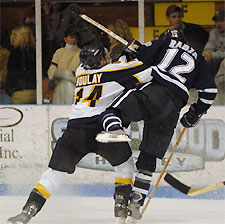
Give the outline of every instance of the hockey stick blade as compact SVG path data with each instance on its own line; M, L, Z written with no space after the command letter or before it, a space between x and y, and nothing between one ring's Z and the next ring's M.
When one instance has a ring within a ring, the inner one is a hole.
M164 180L173 187L183 193L189 196L196 196L213 190L221 187L225 186L225 181L223 182L218 183L218 184L202 188L198 189L194 188L192 188L182 183L171 175L172 174L167 173L164 177Z

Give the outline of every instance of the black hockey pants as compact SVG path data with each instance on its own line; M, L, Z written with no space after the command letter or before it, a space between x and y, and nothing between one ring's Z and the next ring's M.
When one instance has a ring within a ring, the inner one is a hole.
M154 160L151 158L163 158L168 148L176 126L179 116L179 112L183 106L183 102L178 96L168 89L162 86L157 83L152 83L143 89L134 92L129 95L119 106L121 113L121 117L124 124L129 124L129 122L134 121L144 120L144 124L143 137L140 147L141 154L144 153L144 157L140 155L137 164L137 168L154 171L153 167L149 168L149 161Z

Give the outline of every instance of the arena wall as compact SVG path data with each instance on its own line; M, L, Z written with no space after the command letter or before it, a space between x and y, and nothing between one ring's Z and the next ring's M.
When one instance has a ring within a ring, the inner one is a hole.
M61 136L66 127L66 125L70 112L71 106L59 105L4 105L0 107L0 174L1 186L7 186L28 185L36 183L39 179L42 172L46 170L51 153L57 138ZM225 180L225 106L213 106L204 116L195 128L187 129L172 159L167 171L174 174L181 181L189 185L198 187L211 185ZM75 174L69 175L66 179L65 184L77 185L88 184L96 185L103 184L113 184L114 180L114 175L113 168L105 159L94 154L90 154L80 162ZM126 131L132 138L131 146L133 150L133 156L135 161L139 153L138 148L142 135L143 122L138 122L131 125ZM171 150L175 144L180 133L183 128L179 122L169 149L164 159L158 161L157 173L154 175L153 184L155 183L167 160ZM166 182L162 180L159 186L168 186ZM182 109L181 116L186 111L188 107Z

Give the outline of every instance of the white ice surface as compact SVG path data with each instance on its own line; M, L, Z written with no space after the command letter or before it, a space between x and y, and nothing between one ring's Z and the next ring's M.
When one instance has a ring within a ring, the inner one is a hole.
M52 196L46 203L41 211L33 218L29 224L114 224L113 209L113 199L109 197L86 197L64 196ZM137 223L144 224L225 224L225 200L210 200L188 199L175 199L153 198L150 202L148 207L144 214L142 219ZM27 198L23 196L0 196L0 224L5 224L8 217L16 215L19 213Z

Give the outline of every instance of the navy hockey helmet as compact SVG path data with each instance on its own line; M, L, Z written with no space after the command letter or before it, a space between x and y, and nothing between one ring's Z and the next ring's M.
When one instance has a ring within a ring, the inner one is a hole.
M174 39L179 41L186 42L186 41L183 34L182 33L182 32L176 29L170 29L172 30L167 30L163 39Z
M84 67L84 68L89 69L97 69L102 67L100 63L101 59L104 58L105 58L105 52L104 48L102 44L95 42L91 42L93 43L86 44L83 48L80 53L80 60Z

